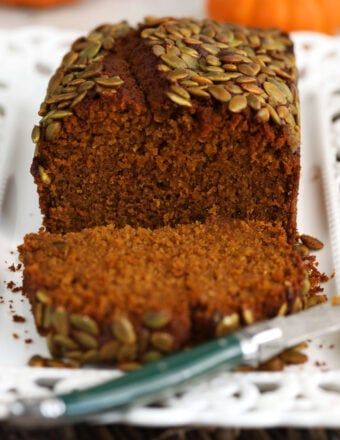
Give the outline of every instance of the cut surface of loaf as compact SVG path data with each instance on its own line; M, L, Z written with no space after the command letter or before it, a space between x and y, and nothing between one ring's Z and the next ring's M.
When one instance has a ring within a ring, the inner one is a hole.
M298 190L300 163L299 111L293 46L289 36L274 29L262 30L204 20L163 18L148 20L133 29L125 22L115 25L103 25L75 42L50 81L45 99L40 108L41 121L33 130L32 137L37 146L31 170L37 184L45 227L51 232L79 231L84 228L113 223L120 228L127 224L152 228L204 220L211 215L221 215L228 218L253 219L282 224L290 241L294 241L296 230L296 205Z
M163 355L221 335L256 321L299 311L305 306L308 295L307 269L301 257L287 241L285 230L267 223L250 221L210 219L205 224L197 223L156 229L124 227L120 229L113 226L97 227L63 235L44 232L28 234L19 249L24 266L24 292L30 300L38 330L46 335L49 348L53 356L74 359L80 362L147 362Z

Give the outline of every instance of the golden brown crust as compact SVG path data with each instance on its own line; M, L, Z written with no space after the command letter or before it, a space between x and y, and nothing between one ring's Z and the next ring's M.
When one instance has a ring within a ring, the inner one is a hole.
M218 336L255 321L295 311L297 300L303 306L307 293L305 289L305 270L301 256L287 243L284 229L259 222L210 220L205 224L181 225L159 229L99 227L65 235L42 233L28 235L19 250L24 263L24 291L31 302L39 331L46 334L52 354L86 361L147 361L154 357Z

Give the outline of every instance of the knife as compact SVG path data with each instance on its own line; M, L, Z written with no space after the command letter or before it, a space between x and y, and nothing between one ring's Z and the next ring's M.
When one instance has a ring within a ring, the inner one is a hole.
M41 399L20 398L10 406L9 419L22 424L42 423L49 424L68 423L90 417L103 412L116 410L121 411L132 405L154 403L188 387L194 380L199 381L222 370L229 370L241 364L257 365L269 359L283 350L305 340L340 329L340 307L326 303L287 317L279 317L254 324L232 334L227 335L174 355L170 355L119 377L94 386Z

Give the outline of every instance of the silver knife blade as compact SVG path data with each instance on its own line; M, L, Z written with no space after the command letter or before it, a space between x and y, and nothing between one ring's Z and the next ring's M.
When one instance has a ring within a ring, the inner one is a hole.
M299 313L288 316L272 318L271 320L259 322L247 327L236 333L242 340L241 344L246 358L246 362L250 364L255 364L262 363L286 348L292 347L298 343L340 330L340 306L334 306L330 302L315 306ZM266 338L265 336L269 330L275 329L281 331L281 337L276 339Z

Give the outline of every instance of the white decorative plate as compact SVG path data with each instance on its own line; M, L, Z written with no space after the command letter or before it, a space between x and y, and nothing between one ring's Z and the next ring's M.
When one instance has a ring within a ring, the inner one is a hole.
M36 332L28 303L19 292L13 292L13 287L21 287L21 270L10 271L7 267L17 268L16 247L22 240L24 234L38 229L41 222L36 192L29 170L34 150L30 137L32 127L38 120L37 111L44 96L48 78L58 65L70 42L77 36L77 32L35 27L12 30L0 30L0 57L2 64L0 71L0 419L8 416L8 405L18 397L46 396L55 391L66 391L76 387L80 388L115 376L119 373L114 370L32 368L27 366L28 359L34 354L47 355L45 342ZM119 422L151 426L192 425L230 427L317 426L340 427L338 410L340 406L340 332L309 343L308 351L309 361L301 366L291 367L280 373L223 373L192 388L181 395L165 400L160 407L135 407L123 412L110 413L96 418L96 423ZM303 136L302 177L299 204L299 232L319 237L326 245L318 254L320 269L328 274L340 269L340 229L339 224L340 154L340 39L311 33L298 33L294 35L299 70ZM336 293L335 279L326 284L326 292L330 296ZM14 286L7 287L12 280Z

